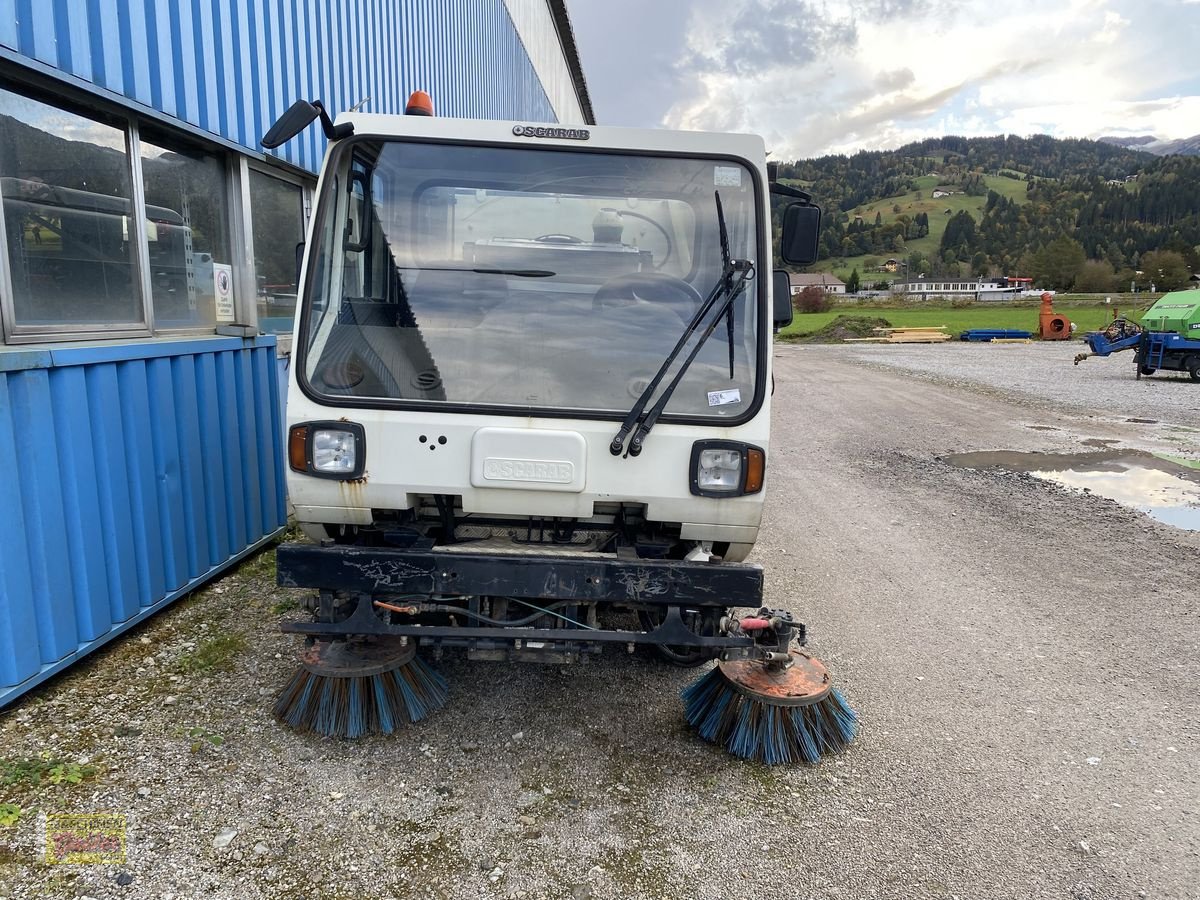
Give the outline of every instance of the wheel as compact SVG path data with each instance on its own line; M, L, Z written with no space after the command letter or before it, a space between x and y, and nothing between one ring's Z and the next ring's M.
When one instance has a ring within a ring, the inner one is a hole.
M692 668L697 667L719 656L719 651L698 647L662 645L652 645L656 655L673 665L685 668ZM637 614L640 623L644 631L651 631L662 622L663 614L639 610ZM688 625L690 630L695 630L697 624L693 622Z
M1148 376L1153 375L1156 370L1152 368L1145 366L1139 366L1139 374L1144 376Z
M695 288L681 279L662 273L640 272L626 274L610 279L602 285L593 297L593 310L599 311L609 307L629 306L641 301L663 306L673 311L685 322L690 322L693 315L703 305L704 299Z
M1188 359L1187 368L1189 374L1192 381L1196 382L1200 382L1200 357L1192 357Z

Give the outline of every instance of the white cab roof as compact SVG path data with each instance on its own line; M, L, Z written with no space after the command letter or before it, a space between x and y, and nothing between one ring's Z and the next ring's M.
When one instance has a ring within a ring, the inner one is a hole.
M358 113L337 116L337 123L353 124L355 136L404 137L495 143L530 146L555 146L567 149L593 148L654 151L685 155L723 155L740 157L760 168L765 158L765 144L758 135L641 129L606 126L559 126L554 124L416 116L399 116Z

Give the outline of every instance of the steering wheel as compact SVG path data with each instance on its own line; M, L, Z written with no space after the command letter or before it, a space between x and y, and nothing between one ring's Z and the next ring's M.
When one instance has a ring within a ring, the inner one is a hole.
M696 311L703 305L704 299L694 287L677 277L657 272L638 272L618 276L609 280L602 285L593 297L593 311L600 311L606 308L626 306L641 302L664 306L677 314L685 323L690 322Z
M539 236L533 239L536 242L562 244L580 244L585 243L582 239L575 236L563 233L552 233Z

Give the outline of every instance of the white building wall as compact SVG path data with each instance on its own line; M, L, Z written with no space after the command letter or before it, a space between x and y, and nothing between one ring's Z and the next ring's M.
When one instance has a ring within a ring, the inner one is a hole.
M564 55L563 48L546 0L504 0L510 16L545 92L561 124L587 124Z

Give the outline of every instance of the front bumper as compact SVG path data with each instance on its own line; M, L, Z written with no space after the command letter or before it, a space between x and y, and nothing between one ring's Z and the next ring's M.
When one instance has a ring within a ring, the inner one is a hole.
M575 644L640 643L728 650L750 648L755 642L745 635L697 634L684 625L682 613L705 608L717 617L730 607L760 607L763 587L762 569L756 565L614 558L597 555L498 553L286 544L277 549L277 582L282 586L320 589L323 608L334 591L346 599L343 615L318 614L315 622L284 622L283 631L327 638L363 634L406 636L425 644L474 646L482 642L546 642ZM525 599L544 605L567 603L555 627L517 627L489 624L423 624L398 618L377 601L396 596L463 601L486 596ZM586 607L619 605L654 611L658 626L647 630L606 629L584 623Z

